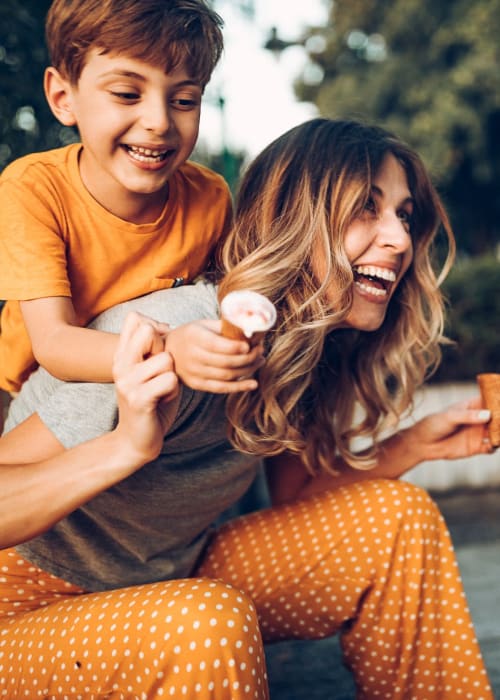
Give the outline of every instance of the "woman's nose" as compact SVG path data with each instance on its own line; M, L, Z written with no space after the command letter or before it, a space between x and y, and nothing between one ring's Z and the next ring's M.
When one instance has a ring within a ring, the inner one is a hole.
M379 217L378 228L378 237L380 245L387 247L392 247L400 252L406 251L411 246L411 238L409 229L409 225L404 222L396 212L386 212Z

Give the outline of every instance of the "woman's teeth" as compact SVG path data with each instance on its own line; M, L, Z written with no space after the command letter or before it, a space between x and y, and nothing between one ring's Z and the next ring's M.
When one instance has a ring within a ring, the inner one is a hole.
M378 296L386 296L388 293L385 288L380 288L369 285L360 281L356 280L355 285L364 291L373 295Z
M396 275L394 271L386 268L383 268L370 265L360 265L353 268L354 272L361 275L366 276L379 278L393 283L396 279Z
M396 279L395 271L371 265L361 265L353 267L355 278L355 283L357 287L369 294L382 297L387 296L389 291L387 283L393 283Z

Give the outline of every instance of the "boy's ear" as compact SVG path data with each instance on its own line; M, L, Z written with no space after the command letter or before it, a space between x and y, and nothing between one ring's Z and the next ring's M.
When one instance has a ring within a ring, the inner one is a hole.
M72 95L73 89L69 81L63 78L56 68L50 66L45 70L44 79L44 89L46 98L50 108L55 117L65 126L72 126L76 124L76 120L72 106Z

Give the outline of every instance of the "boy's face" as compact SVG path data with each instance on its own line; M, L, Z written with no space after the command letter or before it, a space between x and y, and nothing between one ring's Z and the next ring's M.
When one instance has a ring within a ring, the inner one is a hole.
M77 85L65 84L68 122L56 115L66 124L76 123L83 145L80 163L80 171L84 184L96 200L118 216L130 220L151 220L158 215L165 201L167 182L177 168L185 162L193 150L198 134L202 93L202 87L190 78L182 65L167 75L163 70L139 60L121 55L100 54L95 48L90 53Z

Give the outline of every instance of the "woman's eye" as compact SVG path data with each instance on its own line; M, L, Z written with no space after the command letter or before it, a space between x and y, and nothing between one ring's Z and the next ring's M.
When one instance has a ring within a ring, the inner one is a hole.
M376 213L376 206L374 200L370 197L365 203L364 207L365 211L367 211L371 213Z
M399 218L408 229L410 228L412 221L412 213L405 210L403 210L399 212Z

